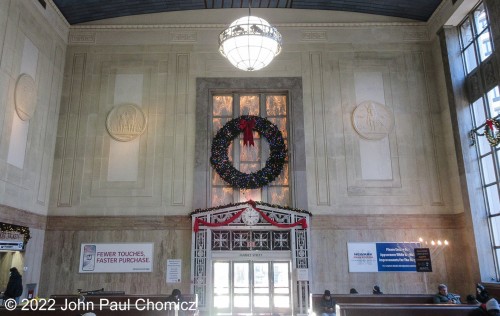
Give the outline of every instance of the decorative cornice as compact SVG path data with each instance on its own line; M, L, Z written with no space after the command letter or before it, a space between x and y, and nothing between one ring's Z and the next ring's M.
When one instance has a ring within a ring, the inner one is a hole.
M146 25L74 25L70 27L70 31L89 30L104 31L111 30L134 29L138 30L149 29L171 29L175 28L206 29L223 29L227 27L227 24L156 24ZM362 22L358 23L290 23L272 24L276 27L287 28L316 28L320 27L339 28L363 28L384 27L419 26L424 27L428 24L425 22Z

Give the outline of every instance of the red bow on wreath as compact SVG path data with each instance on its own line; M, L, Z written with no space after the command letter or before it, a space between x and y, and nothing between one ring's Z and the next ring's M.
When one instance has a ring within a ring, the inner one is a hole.
M486 123L492 132L494 131L494 123L492 119L488 119L487 118Z
M239 127L243 132L243 137L244 135L243 141L243 145L252 146L254 146L253 133L252 131L255 126L255 119L246 120L244 119L240 119L239 123Z

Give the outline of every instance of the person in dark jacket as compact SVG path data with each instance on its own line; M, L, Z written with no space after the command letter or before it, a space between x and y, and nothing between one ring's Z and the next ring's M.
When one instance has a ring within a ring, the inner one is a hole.
M485 288L482 284L478 283L476 287L476 299L481 303L485 303L490 300L491 296L490 298L489 294Z
M172 293L167 299L168 302L172 302L179 303L181 300L181 291L178 289L174 289L172 292Z
M19 299L23 292L22 277L17 269L18 268L12 267L10 270L10 275L6 290L5 289L4 296L4 300L11 299L15 299L17 303L19 303Z
M448 287L444 284L439 284L438 287L438 293L434 296L433 300L435 304L461 304L460 297L460 296L448 292Z
M372 293L375 294L383 294L383 292L381 291L379 286L377 285L376 284L373 288L373 289Z
M335 316L335 308L336 302L331 295L331 293L329 290L325 290L324 294L321 301L322 312L321 315L324 316Z

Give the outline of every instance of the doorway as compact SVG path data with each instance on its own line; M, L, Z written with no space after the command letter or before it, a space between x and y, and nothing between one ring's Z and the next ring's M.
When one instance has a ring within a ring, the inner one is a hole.
M291 280L290 261L240 261L218 260L213 262L212 267L213 283L213 301L214 315L293 315L291 291Z

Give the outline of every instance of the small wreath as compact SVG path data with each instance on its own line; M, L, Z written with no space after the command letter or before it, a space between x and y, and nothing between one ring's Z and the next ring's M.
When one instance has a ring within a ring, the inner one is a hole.
M250 115L243 115L228 122L219 130L213 140L210 161L212 165L221 178L233 187L243 189L253 189L262 187L268 184L274 180L281 174L287 154L287 151L282 134L275 124L264 118ZM253 130L256 131L269 142L270 150L270 155L266 162L265 167L255 172L248 174L241 172L235 168L230 161L228 155L228 149L231 142L242 132L241 125L244 121L250 122L254 121Z
M500 142L500 121L498 120L492 119L488 119L487 118L486 123L484 130L484 134L486 137L491 146L497 146ZM494 129L496 129L496 134L494 130Z

